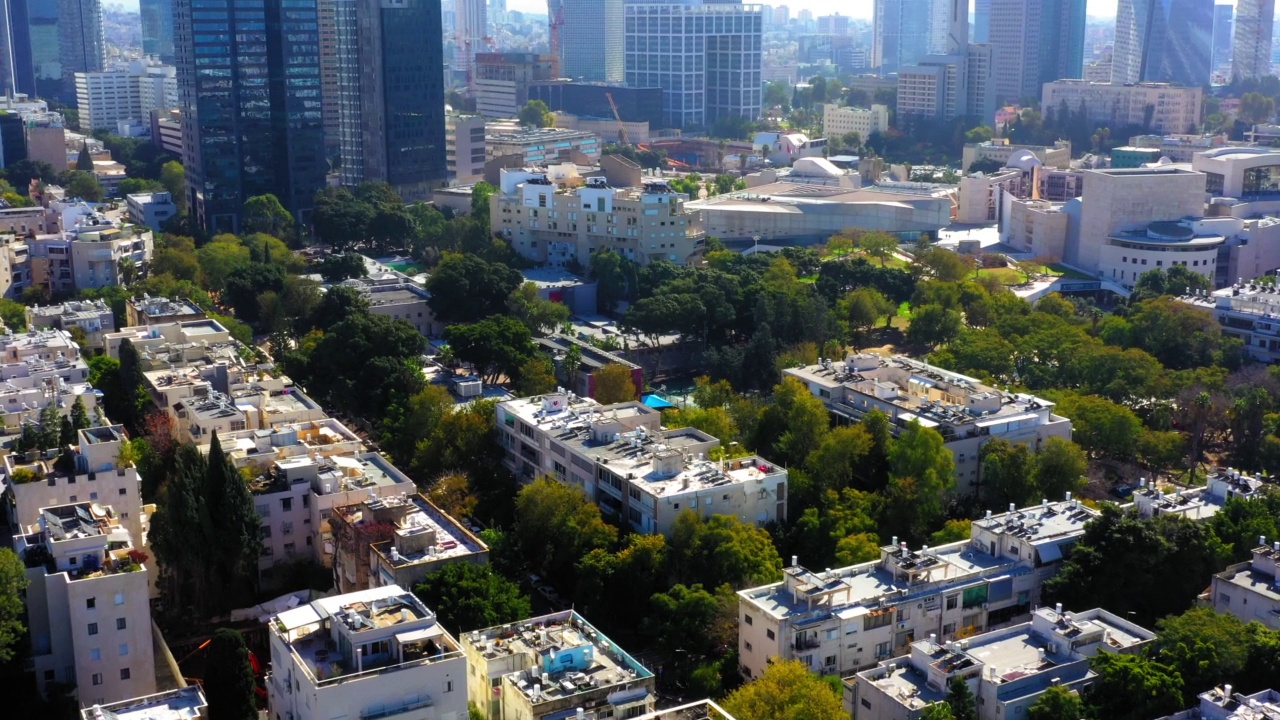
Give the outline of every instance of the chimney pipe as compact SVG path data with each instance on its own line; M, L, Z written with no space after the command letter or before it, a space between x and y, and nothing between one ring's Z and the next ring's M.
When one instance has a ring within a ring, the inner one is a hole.
M796 555L792 555L791 558L791 566L794 566L793 567L798 565L798 556Z
M1011 514L1012 513L1016 511L1016 504L1011 502L1008 506L1008 510Z

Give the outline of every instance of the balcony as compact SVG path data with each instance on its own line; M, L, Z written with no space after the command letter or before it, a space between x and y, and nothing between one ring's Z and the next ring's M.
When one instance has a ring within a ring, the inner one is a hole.
M799 651L815 649L820 647L820 641L816 635L812 636L797 636L793 643L793 649Z
M434 700L428 695L420 695L417 700L393 706L374 706L361 712L360 720L379 720L383 718L387 718L432 706Z

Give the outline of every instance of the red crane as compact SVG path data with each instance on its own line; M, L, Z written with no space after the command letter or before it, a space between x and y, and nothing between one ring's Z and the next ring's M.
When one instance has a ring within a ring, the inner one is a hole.
M555 0L555 10L549 16L549 33L550 53L552 57L552 74L555 79L559 79L561 74L560 58L561 40L560 36L564 21L564 6L562 0Z

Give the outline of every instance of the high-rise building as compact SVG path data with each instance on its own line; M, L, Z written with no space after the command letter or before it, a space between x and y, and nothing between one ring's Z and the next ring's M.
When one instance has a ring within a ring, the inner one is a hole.
M148 60L134 60L128 66L102 72L76 74L77 103L82 128L86 130L104 129L119 133L119 123L124 122L149 127L152 110L168 111L178 106L176 72L175 67Z
M140 10L142 29L143 54L158 56L162 62L172 65L175 61L174 38L174 7L173 0L140 0Z
M469 84L473 77L475 54L487 50L485 40L488 36L487 11L485 0L455 0L455 21L454 44L455 54L453 68L456 73ZM394 7L397 3L386 3L388 8Z
M1082 78L1086 1L1082 0L988 0L990 12L990 40L995 58L993 71L996 96L1002 102L1016 103L1025 98L1038 98L1044 83L1056 80Z
M15 72L13 48L13 35L11 13L8 0L0 0L0 94L7 96L17 92L15 80Z
M476 112L484 117L498 119L514 117L530 98L529 87L532 83L552 80L553 56L547 54L525 53L477 53L475 60L475 84Z
M915 64L927 55L945 52L943 48L935 47L935 27L938 23L934 10L937 0L875 0L873 22L872 64L882 75L896 72L901 67Z
M102 28L100 0L8 0L8 20L14 79L17 91L25 94L74 102L75 98L74 73L79 72L96 72L103 68L105 48Z
M1113 83L1164 82L1190 86L1204 85L1209 82L1213 28L1213 0L1119 0L1116 19L1112 75Z
M495 27L502 23L505 23L507 19L507 0L489 0L488 15L488 21Z
M341 175L344 184L355 185L368 180L388 183L407 201L428 199L431 190L447 183L442 32L440 0L402 0L392 3L375 0L340 0L337 13L339 60Z
M727 2L634 0L626 5L626 84L638 87L662 87L664 91L664 118L672 127L711 126L721 119L734 118L753 120L761 113L762 26L763 14L761 5Z
M328 159L340 156L340 102L338 32L337 15L340 0L317 0L321 78L322 120L323 124L325 154Z
M1251 79L1271 74L1271 55L1275 0L1239 0L1236 10L1234 25L1234 39L1232 49L1232 78L1237 79Z
M315 192L323 186L326 169L323 144L317 3L313 0L175 0L175 47L178 58L179 101L182 114L189 208L199 225L212 232L238 232L244 201L258 195L273 193L303 226L308 223Z
M945 0L944 11L936 21L934 32L944 38L944 53L925 56L918 63L898 68L897 112L901 115L942 118L963 116L990 117L994 111L994 91L992 78L993 52L989 44L970 44L968 40L968 4L966 0Z
M772 23L775 27L784 28L790 23L790 8L786 5L782 5L773 8Z
M551 17L560 17L559 41L560 75L570 79L594 82L620 83L625 78L624 0L547 0Z
M103 32L101 0L61 0L59 7L59 60L61 72L61 82L58 95L64 101L75 100L75 74L79 72L98 72L103 70L105 61L105 40ZM35 0L37 5L48 0Z
M1214 10L1213 42L1212 53L1212 65L1215 70L1224 66L1230 61L1232 44L1233 30L1234 6L1226 4L1216 4Z
M992 8L992 0L974 0L974 20L971 35L973 42L978 43L986 43L990 41L990 27Z

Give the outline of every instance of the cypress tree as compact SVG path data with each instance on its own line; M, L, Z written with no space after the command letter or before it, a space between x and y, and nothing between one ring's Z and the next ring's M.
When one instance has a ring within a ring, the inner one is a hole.
M77 396L71 409L70 416L72 427L77 431L83 429L89 428L91 425L90 419L85 406L81 398Z
M258 559L262 553L261 520L255 509L252 495L237 469L223 452L216 432L210 440L205 497L214 532L210 540L212 545L218 547L216 572L226 587L242 592L247 591L245 579L256 579Z
M76 170L92 173L94 169L92 158L87 147L87 141L84 141L76 162Z
M233 629L223 628L215 631L207 653L207 666L203 687L208 704L209 720L257 720L258 715L255 698L255 682L247 648L240 634Z

